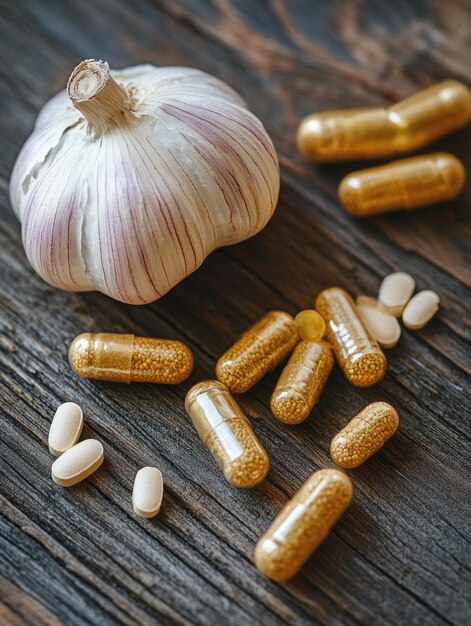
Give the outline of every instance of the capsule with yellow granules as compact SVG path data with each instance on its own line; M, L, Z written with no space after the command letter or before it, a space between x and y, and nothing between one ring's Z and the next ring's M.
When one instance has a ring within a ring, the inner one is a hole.
M324 469L314 473L281 511L258 542L255 551L255 564L259 571L270 579L280 582L286 581L295 575L305 562L326 538L334 525L350 503L353 495L352 482L346 474L337 469Z
M193 356L189 347L179 341L135 336L131 334L103 333L85 333L76 337L72 342L69 349L69 362L73 370L82 377L115 382L144 382L168 384L175 384L180 383L190 376L193 366Z
M270 402L271 410L274 416L279 420L288 424L296 424L305 420L317 403L334 365L333 351L330 345L323 341L312 342L308 341L301 341L295 348L278 381Z
M185 399L185 409L201 439L212 455L222 470L226 479L236 487L247 488L257 486L266 476L269 469L269 461L267 453L255 434L249 421L226 387L218 381L212 380L205 380L193 386L189 391Z
M471 118L471 92L465 85L455 80L447 80L422 90L403 100L387 108L365 108L329 111L314 113L303 120L298 128L297 143L300 151L315 162L322 163L359 159L381 158L414 151L467 124Z
M399 425L399 417L397 412L392 406L385 402L375 402L370 404L359 413L339 432L333 438L330 445L330 455L335 464L345 469L352 469L361 465L381 448L396 431Z
M377 384L383 377L386 371L387 363L384 353L361 320L356 307L350 295L343 289L335 287L322 291L316 299L316 309L323 317L326 323L326 339L333 347L336 358L347 380L354 385L360 387L367 387Z
M363 217L396 210L409 210L455 198L462 191L466 178L465 169L460 161L451 154L443 153L430 154L396 161L386 165L370 168L351 173L344 178L339 187L339 198L346 210L357 217Z
M219 359L216 366L216 378L225 385L233 393L244 393L252 387L264 376L278 365L293 349L299 340L295 322L292 316L285 312L277 311L271 311L265 315L246 331L241 336Z

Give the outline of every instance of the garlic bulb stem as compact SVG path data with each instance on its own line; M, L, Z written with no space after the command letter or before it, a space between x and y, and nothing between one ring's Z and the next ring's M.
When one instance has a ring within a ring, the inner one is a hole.
M85 60L76 67L69 78L67 89L73 104L82 114L88 122L88 132L96 137L101 136L111 126L118 124L131 115L130 102L125 90L111 77L108 63L94 60Z

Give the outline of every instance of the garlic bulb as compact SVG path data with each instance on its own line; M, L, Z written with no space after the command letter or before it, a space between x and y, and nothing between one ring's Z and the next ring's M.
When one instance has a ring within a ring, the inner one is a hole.
M33 132L21 151L15 164L10 184L11 203L22 224L23 243L30 263L43 279L59 288L72 291L100 291L120 301L136 304L148 303L160 297L199 266L213 249L246 239L262 229L273 214L279 191L279 167L273 144L259 120L247 110L244 102L234 90L218 79L195 69L144 65L110 72L108 64L101 61L88 60L81 63L71 75L67 89L54 96L41 110Z

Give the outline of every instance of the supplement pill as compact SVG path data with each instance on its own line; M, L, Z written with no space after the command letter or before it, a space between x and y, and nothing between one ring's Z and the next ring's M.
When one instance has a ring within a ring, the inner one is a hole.
M411 152L467 124L471 118L471 91L463 84L454 80L447 80L420 91L398 103L387 108L367 108L340 110L315 113L305 118L299 126L297 137L298 148L304 155L318 163L325 163L346 160L378 158Z
M308 158L317 163L325 163L352 160L364 158L375 158L390 154L396 131L395 126L388 121L388 115L385 109L368 107L345 110L337 110L315 113L306 117L300 124L297 134L297 147Z
M225 385L233 393L244 393L252 387L264 376L278 365L293 349L299 339L293 317L287 313L278 311L273 311L266 314L245 332L241 336L236 342L219 360L216 366L216 378Z
M339 466L345 469L352 469L358 467L379 450L396 431L399 425L399 418L395 409L386 402L374 402L366 407L359 413L338 433L333 438L330 445L330 454L333 461Z
M270 402L271 410L274 416L280 421L290 424L297 424L306 419L318 401L320 396L334 365L333 351L330 345L323 341L315 342L301 341L296 346L278 381Z
M378 297L386 312L396 317L400 317L405 306L413 294L415 287L415 280L408 274L404 272L395 272L385 277L381 284Z
M398 321L394 316L384 313L382 310L368 306L359 306L358 310L363 321L367 327L371 334L382 348L392 348L398 343L401 333L401 328Z
M57 410L51 423L48 438L49 452L57 457L73 446L78 440L81 434L83 427L83 415L80 406L72 402L67 402L60 405Z
M104 459L104 453L102 444L98 441L93 439L88 439L77 444L63 453L52 465L51 471L52 479L58 484L67 487L74 485L88 477L100 467Z
M388 108L388 117L396 128L395 146L398 152L405 153L417 150L442 137L468 124L471 118L471 92L467 86L456 80L446 80L430 86L417 92Z
M159 512L161 507L163 496L163 480L161 472L156 467L142 467L137 473L135 478L132 495L133 509L138 516L145 518L150 518L156 516Z
M305 562L325 539L334 525L350 503L353 493L352 483L347 475L337 469L324 469L314 473L281 511L258 542L255 551L255 564L259 571L270 579L280 582L286 581L296 574Z
M367 387L377 384L383 377L386 371L387 363L385 355L361 319L357 309L350 295L342 289L334 287L321 292L316 301L316 308L323 317L326 323L326 338L333 347L336 358L347 380L354 385L360 387Z
M194 385L189 391L185 399L185 409L204 444L208 449L222 470L226 479L234 486L244 488L253 487L261 482L267 474L269 469L269 460L266 452L256 436L250 423L226 387L218 381L207 380Z
M429 290L425 290L418 293L409 301L404 310L402 320L405 326L410 329L417 330L423 328L432 318L438 310L440 302L440 298L436 292Z
M380 300L370 296L362 295L358 295L355 301L357 308L364 307L376 309L389 316L398 317L398 315L393 315L394 311L388 307L382 304Z
M409 210L455 198L461 191L465 183L466 175L462 163L452 155L444 153L414 157L351 173L342 180L339 189L339 198L346 210L358 218L396 210Z
M82 377L117 382L146 382L168 384L177 384L189 377L193 367L193 357L189 347L179 341L135 336L131 334L101 333L96 334L84 333L75 338L72 342L69 349L69 362L73 370Z
M318 342L323 338L326 328L325 322L321 315L316 310L303 310L296 315L295 320L296 325L299 337L305 341Z
M379 303L377 299L373 297L364 295L361 295L356 297L356 306L359 307L379 308L383 310L381 303Z

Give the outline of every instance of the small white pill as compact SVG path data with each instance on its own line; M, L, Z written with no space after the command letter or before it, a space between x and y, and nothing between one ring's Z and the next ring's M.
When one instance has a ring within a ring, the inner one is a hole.
M134 512L140 517L149 518L153 517L159 513L161 507L163 495L163 480L161 472L157 468L148 466L140 469L136 475L133 488L132 499Z
M437 312L440 304L440 299L437 293L431 290L425 290L418 293L409 301L404 310L402 317L403 323L407 328L415 330L423 328Z
M397 272L389 275L384 278L380 287L378 299L386 308L386 312L399 318L405 306L411 297L415 288L415 281L409 274L402 272Z
M388 307L384 306L380 301L373 297L364 295L361 295L356 298L356 303L357 307L365 307L377 309L386 314L393 315L389 311Z
M83 427L83 415L80 406L72 402L67 402L60 405L55 414L51 423L48 438L49 451L55 456L59 456L74 445L78 440L81 434Z
M362 307L377 308L378 304L378 302L376 298L369 296L363 295L361 295L356 298L356 303L357 307Z
M391 348L395 346L399 340L401 333L401 328L397 319L391 315L383 313L380 309L369 306L363 306L359 305L358 309L363 320L370 332L382 348Z
M59 458L54 461L51 470L52 479L58 484L66 487L74 485L83 480L93 473L103 463L104 457L103 445L99 441L92 439L87 439L77 444L62 454Z

